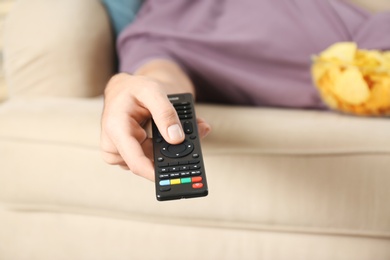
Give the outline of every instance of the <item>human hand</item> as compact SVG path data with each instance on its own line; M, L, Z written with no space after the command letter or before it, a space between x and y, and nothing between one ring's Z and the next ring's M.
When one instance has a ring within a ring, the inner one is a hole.
M108 163L114 165L118 165L133 172L138 175L153 181L154 177L152 142L147 130L147 126L152 116L164 139L171 144L178 144L184 141L184 133L179 119L167 96L166 87L160 82L144 76L136 76L125 74L118 74L111 79L106 88L105 93L104 107L101 122L102 126L101 135L101 148L103 152L103 159ZM204 120L198 118L198 131L201 139L210 132L211 128Z

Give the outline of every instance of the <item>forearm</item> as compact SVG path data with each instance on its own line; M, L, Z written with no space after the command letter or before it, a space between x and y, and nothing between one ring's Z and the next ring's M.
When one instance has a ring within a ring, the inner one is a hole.
M195 96L195 90L193 85L190 79L184 71L177 64L172 61L166 60L153 60L140 67L135 73L136 75L144 76L156 80L162 84L168 94L179 93L191 93Z

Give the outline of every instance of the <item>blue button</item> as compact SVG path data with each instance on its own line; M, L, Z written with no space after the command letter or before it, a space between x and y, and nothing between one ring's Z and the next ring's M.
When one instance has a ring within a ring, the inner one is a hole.
M161 180L159 183L160 186L165 186L170 185L170 180Z

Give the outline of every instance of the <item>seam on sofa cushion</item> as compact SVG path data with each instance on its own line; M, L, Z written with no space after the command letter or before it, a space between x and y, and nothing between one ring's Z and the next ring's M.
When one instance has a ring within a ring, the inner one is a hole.
M336 236L346 236L361 237L381 239L390 239L390 233L386 232L370 231L359 231L344 229L333 229L310 227L276 226L263 224L238 221L229 221L217 219L183 218L158 216L158 217L152 215L135 213L134 212L128 213L109 210L93 210L89 208L78 208L73 206L71 207L64 205L33 204L11 203L1 203L6 210L16 212L23 212L27 214L34 214L34 212L45 213L60 214L92 216L96 217L120 219L144 222L149 222L169 225L184 226L207 227L225 229L234 229L252 231L263 231L287 233L293 233L310 234Z
M363 147L350 148L312 149L305 148L301 149L262 149L261 147L257 148L235 148L237 147L214 148L206 143L203 145L204 154L217 155L215 154L226 155L234 154L239 155L247 155L252 154L275 156L295 155L300 156L316 156L349 155L390 155L390 149L372 148L361 148ZM12 142L45 145L60 145L64 147L72 147L98 151L101 149L96 145L67 141L62 141L46 139L15 137L0 136L0 141Z

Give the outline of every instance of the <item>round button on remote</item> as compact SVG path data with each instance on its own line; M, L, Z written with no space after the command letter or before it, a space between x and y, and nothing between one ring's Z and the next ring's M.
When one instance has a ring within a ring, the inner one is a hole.
M193 151L194 147L193 143L187 140L186 140L182 143L177 145L165 144L161 149L161 153L165 156L172 158L178 158L183 157L189 154Z
M169 150L167 151L173 154L181 153L185 151L186 150L186 146L183 142L182 144L174 145L169 145L167 150Z

